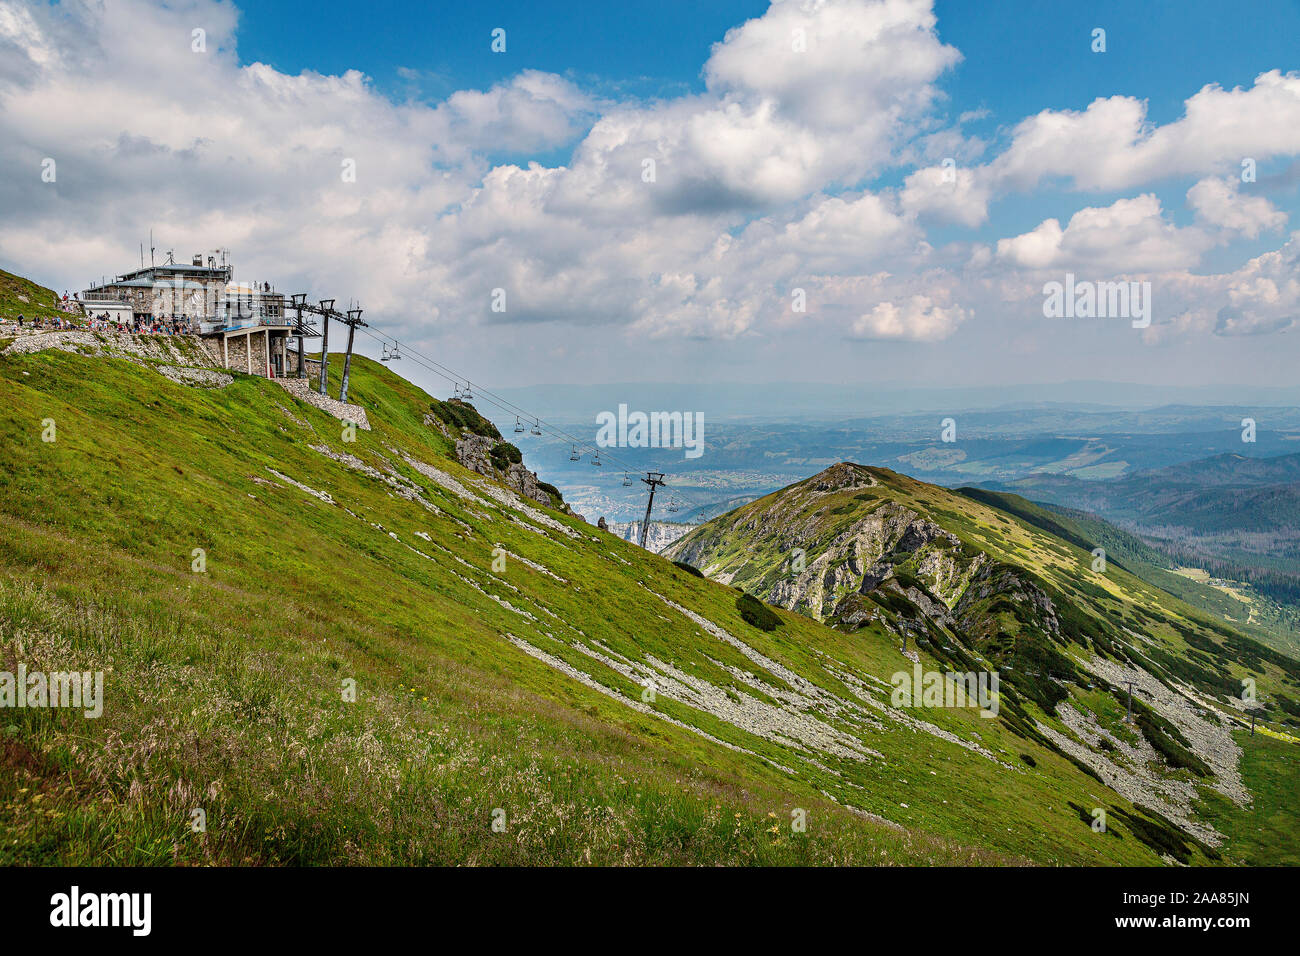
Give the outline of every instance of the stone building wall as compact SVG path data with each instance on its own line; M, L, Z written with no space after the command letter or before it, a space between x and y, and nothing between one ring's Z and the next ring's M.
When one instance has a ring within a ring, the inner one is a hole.
M247 372L248 340L245 336L231 336L226 341L225 346L229 369L239 372Z

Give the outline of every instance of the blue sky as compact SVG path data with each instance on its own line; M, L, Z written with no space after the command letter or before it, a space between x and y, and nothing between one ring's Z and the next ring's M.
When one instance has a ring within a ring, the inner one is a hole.
M855 0L577 5L537 2L479 4L116 0L103 6L0 0L0 164L16 173L0 181L0 263L63 289L129 267L149 229L178 254L229 247L239 276L363 303L377 326L484 378L515 384L618 381L905 381L923 385L1082 381L1283 384L1294 379L1300 314L1300 219L1300 5L1293 2L1138 4ZM1091 283L1149 282L1154 291L1150 326L1118 317L1071 323L1044 321L1044 287L1071 274ZM57 183L26 175L57 157ZM489 49L495 27L506 29L506 53ZM1096 27L1106 30L1106 52L1090 49ZM1240 177L1245 157L1258 165L1255 180Z
M565 74L649 96L703 89L700 69L711 47L730 28L766 11L767 0L711 0L634 0L581 6L538 0L465 4L377 1L360 6L351 0L254 0L241 4L240 58L267 62L286 72L362 70L391 95L405 95L409 84L397 73L401 66L429 73L423 93L436 100L457 89L487 87L526 67ZM1177 3L1091 2L1085 5L1027 0L938 0L939 38L960 48L966 60L942 84L956 112L988 108L995 122L1012 122L1044 108L1083 108L1095 97L1127 92L1150 100L1152 121L1167 122L1180 114L1184 98L1206 83L1249 84L1263 69L1293 67L1300 30L1300 5L1293 0L1261 0L1247 6L1206 0L1181 0ZM1092 55L1086 39L1097 25L1108 29L1108 55ZM507 55L490 55L487 35L497 26L508 29Z
M567 3L511 2L435 6L422 2L368 3L363 17L349 0L253 2L242 4L241 59L265 61L286 72L362 70L393 98L417 97L435 103L458 89L489 87L526 68L566 75L593 91L650 99L704 91L701 66L728 29L765 12L767 0L722 0L703 4L686 0L585 5L578 16ZM1075 4L1022 0L936 0L939 38L961 50L964 59L938 83L948 98L942 109L952 119L967 113L987 113L969 123L967 131L993 142L1018 120L1045 109L1083 109L1096 98L1126 93L1147 100L1151 123L1176 121L1187 97L1206 84L1247 87L1261 71L1295 68L1300 16L1298 0L1266 0L1248 7L1204 0L1169 3L1102 2ZM1030 196L1006 198L979 237L990 238L1007 229L1029 230L1047 215L1070 216L1071 198L1046 190ZM1186 223L1190 218L1180 199L1188 184L1184 177L1154 187L1175 220ZM1269 243L1263 239L1211 257L1216 268L1240 254L1261 252ZM491 54L488 35L498 26L507 29L507 54ZM1092 30L1100 26L1108 32L1105 55L1091 51ZM534 156L550 163L566 162L567 146ZM895 185L903 175L893 170L872 183ZM1286 163L1265 164L1261 175L1287 168ZM1120 192L1098 192L1097 201L1113 201ZM940 239L971 234L962 230L943 230ZM289 45L279 41L286 33L301 39ZM1294 211L1295 192L1281 202ZM519 158L503 152L496 159Z

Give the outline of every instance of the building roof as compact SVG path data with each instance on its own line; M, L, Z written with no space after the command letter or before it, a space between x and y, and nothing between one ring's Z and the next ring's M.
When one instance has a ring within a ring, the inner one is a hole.
M230 266L211 267L177 263L175 264L150 266L124 274L120 279L133 279L137 277L153 274L202 274L214 278L227 278L231 270Z
M93 291L116 288L152 288L159 282L164 282L168 288L177 289L204 289L203 284L194 281L182 279L176 280L156 280L129 278L121 278L99 285L93 285L87 291Z

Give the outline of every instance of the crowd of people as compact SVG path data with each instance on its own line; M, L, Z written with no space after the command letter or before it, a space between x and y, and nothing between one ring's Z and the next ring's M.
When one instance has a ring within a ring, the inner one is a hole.
M93 329L107 331L128 332L136 334L171 335L186 335L193 334L194 330L187 317L164 319L158 318L142 319L136 315L129 324L113 319L108 313L88 316L87 326Z
M20 328L30 328L36 330L57 330L84 329L139 334L166 335L191 335L196 333L187 316L176 318L154 318L144 319L135 315L129 323L115 319L107 312L86 316L81 322L59 316L46 317L38 316L28 321L20 312L13 321L0 317L0 325L12 321Z

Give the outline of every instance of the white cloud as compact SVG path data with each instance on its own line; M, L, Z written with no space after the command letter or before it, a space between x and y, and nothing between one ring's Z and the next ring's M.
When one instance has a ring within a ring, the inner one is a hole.
M857 337L881 339L903 339L921 341L934 341L948 337L968 316L968 312L960 306L939 306L926 295L913 295L900 304L888 301L879 303L871 311L861 315L853 325L853 332Z
M1264 231L1272 231L1284 228L1287 221L1286 214L1277 209L1267 198L1260 196L1242 196L1238 177L1202 179L1187 191L1187 201L1199 221L1228 233L1254 239Z
M1226 302L1216 313L1215 332L1221 335L1260 334L1294 328L1300 321L1300 233L1293 233L1284 247L1251 259L1241 268L1227 276Z
M1009 147L990 164L990 173L1001 189L1030 189L1047 179L1066 178L1078 189L1117 190L1184 175L1202 175L1237 167L1245 156L1259 161L1300 152L1300 74L1275 70L1258 75L1252 87L1227 90L1208 84L1186 101L1184 115L1172 123L1154 127L1148 122L1145 102L1125 95L1096 100L1083 111L1046 110L1017 124Z
M1121 272L1169 270L1187 268L1196 263L1213 242L1210 236L1196 227L1179 228L1165 219L1158 198L1152 194L1144 194L1134 198L1119 200L1107 207L1088 207L1075 212L1064 229L1056 218L1048 219L1028 233L997 241L997 258L1010 265L1031 270L1064 269L1094 277L1102 277Z
M986 178L981 171L953 166L945 167L941 165L917 170L906 178L900 198L902 208L911 216L942 222L951 222L973 227L980 225L986 220L991 191Z
M782 115L798 125L824 130L864 130L886 137L897 120L924 112L936 95L932 82L961 58L957 50L938 41L930 0L845 0L836 4L817 0L776 0L765 14L729 31L722 42L715 45L704 72L709 89L718 94L775 103ZM881 144L868 140L861 145L867 153ZM801 38L805 49L796 49Z
M1182 121L1147 129L1144 104L1124 96L1096 102L1082 113L1046 111L1017 126L1008 149L985 166L970 167L985 146L959 130L936 120L937 81L961 56L939 39L930 0L785 0L726 34L704 65L705 91L649 103L597 99L564 77L528 70L484 90L457 90L435 105L389 98L361 73L287 75L266 64L241 64L237 51L238 10L227 2L183 0L164 6L139 0L52 7L0 2L0 257L62 286L128 267L150 228L181 257L217 244L232 249L242 279L271 279L283 288L358 298L378 324L405 337L483 326L486 334L528 336L527 322L551 321L660 339L753 339L814 325L825 336L936 342L972 319L978 294L1040 269L1187 271L1225 234L1255 236L1284 222L1268 201L1203 181L1187 194L1199 225L1178 229L1149 194L1046 221L1030 232L971 249L964 268L951 248L931 250L924 227L937 222L979 227L998 193L1062 176L1087 189L1195 170L1219 177L1223 161L1300 151L1290 116L1300 80L1273 72L1245 91L1203 90L1190 99ZM1225 334L1279 323L1290 294L1285 276L1266 264L1217 287L1225 313L1196 321ZM552 167L528 161L530 154L574 143L568 163ZM902 187L882 190L863 186L883 172L902 171ZM58 183L40 183L40 160L58 159ZM190 52L190 30L207 29L207 54ZM807 291L808 313L791 313L791 289ZM507 290L507 313L488 310L495 288ZM947 154L961 162L949 183L939 162ZM340 164L355 160L357 182L341 182ZM800 28L808 49L793 49Z

